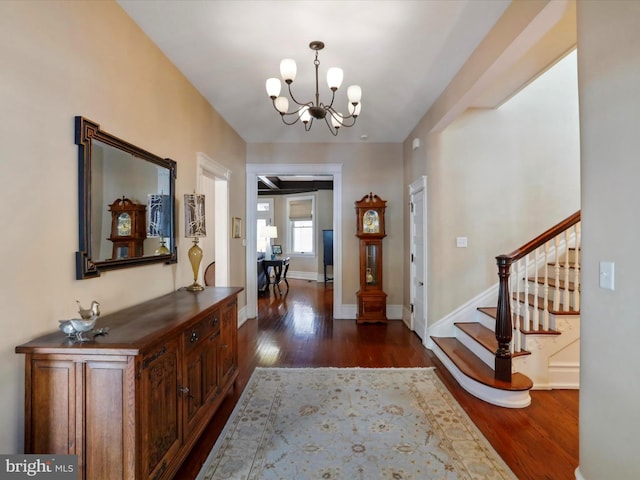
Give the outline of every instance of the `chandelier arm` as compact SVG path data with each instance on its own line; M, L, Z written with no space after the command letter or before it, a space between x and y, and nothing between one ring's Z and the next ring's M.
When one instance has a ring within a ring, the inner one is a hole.
M288 87L289 94L291 98L297 105L301 106L305 106L305 105L309 106L313 106L313 102L309 102L303 103L298 101L294 96L291 89L291 85L289 82Z
M326 116L325 117L325 122L329 130L333 136L337 136L338 134L338 128L335 128L330 124L329 117L332 117L332 115L328 115Z
M283 122L287 125L293 125L299 121L300 119L299 110L296 110L292 112L285 112L283 113L278 110L275 105L275 99L273 99L272 102L273 105L275 110L280 114ZM290 116L294 116L294 120L290 122L285 119L285 117L289 117Z
M341 126L349 128L355 125L357 118L357 117L352 114L345 116L341 117L343 118L341 119L335 115L338 113L334 108L327 107L326 109L330 116L336 119L341 125ZM349 123L345 122L345 120L353 120Z
M313 122L313 118L311 118L311 120L305 124L304 125L305 131L310 131Z
M335 96L337 89L331 89L332 91L332 95L330 104L327 106L326 106L322 103L318 104L327 110L332 110L332 107L335 100Z

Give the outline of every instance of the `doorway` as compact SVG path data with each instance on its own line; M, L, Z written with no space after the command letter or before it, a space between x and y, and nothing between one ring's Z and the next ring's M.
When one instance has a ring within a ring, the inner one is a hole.
M256 211L258 176L297 175L333 175L333 219L334 241L334 263L333 318L346 318L343 312L344 308L342 304L342 270L341 266L342 252L342 214L341 210L342 200L342 164L247 164L247 177L246 190L247 194L246 229L247 250L246 255L246 262L247 318L253 318L257 316L257 278L256 273L257 251L257 224Z
M208 265L215 261L215 285L220 287L229 286L230 280L229 253L229 226L230 222L229 213L229 196L228 185L230 170L214 161L203 153L198 152L197 161L197 178L198 192L205 195L205 219L206 225L211 225L210 230L214 233L206 237L203 250L202 271L206 269Z
M426 219L427 205L427 194L426 176L423 176L409 186L409 192L411 209L410 216L410 244L411 257L410 261L411 269L411 300L412 309L411 320L411 328L426 345L427 331L427 323L426 319L427 305L427 223Z

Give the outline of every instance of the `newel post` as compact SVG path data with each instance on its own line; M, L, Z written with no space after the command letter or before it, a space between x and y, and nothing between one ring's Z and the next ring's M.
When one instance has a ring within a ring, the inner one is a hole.
M510 344L512 337L512 325L510 303L509 278L512 259L504 254L496 257L498 269L499 281L499 287L495 333L498 344L498 348L495 354L495 379L510 382L511 380L511 373L512 357L510 349Z

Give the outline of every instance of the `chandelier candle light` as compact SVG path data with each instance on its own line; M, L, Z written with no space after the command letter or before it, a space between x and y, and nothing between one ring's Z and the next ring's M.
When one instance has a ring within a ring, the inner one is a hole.
M269 78L266 82L266 90L273 103L274 108L279 112L283 121L287 125L292 125L301 120L306 131L309 131L314 119L320 120L324 119L331 133L336 137L340 127L350 127L354 125L361 109L361 88L357 85L349 86L347 90L348 102L348 115L344 116L333 107L336 92L342 83L343 77L343 70L334 66L327 71L327 83L332 92L331 101L329 105L320 102L318 86L318 68L320 63L318 59L318 51L324 48L324 43L320 41L314 41L309 44L310 49L315 50L315 102L311 101L304 103L298 102L291 91L291 85L296 77L297 67L294 59L285 59L281 61L280 66L281 77L287 85L290 97L297 106L293 111L289 112L289 101L286 97L280 96L281 84L279 78Z
M205 196L202 194L184 194L185 214L185 238L193 238L193 246L188 250L188 255L192 268L194 277L194 281L192 285L186 287L188 291L200 291L205 288L197 282L199 269L202 258L202 249L198 246L199 237L206 237L205 216Z

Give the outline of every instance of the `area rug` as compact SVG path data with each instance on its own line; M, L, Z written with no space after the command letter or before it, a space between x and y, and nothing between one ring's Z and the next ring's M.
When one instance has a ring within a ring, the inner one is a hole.
M432 368L256 368L231 416L196 480L264 480L340 479L349 480L398 479L517 479L443 385Z

